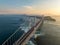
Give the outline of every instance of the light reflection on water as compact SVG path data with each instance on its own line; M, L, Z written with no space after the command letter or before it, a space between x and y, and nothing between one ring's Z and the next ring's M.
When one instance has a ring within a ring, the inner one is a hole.
M60 16L53 16L54 19L56 19L56 22L53 22L53 24L58 25L60 25Z
M56 20L56 22L45 22L42 28L41 32L44 33L43 37L45 38L41 38L41 40L40 44L43 45L60 45L60 19L59 21L60 17L54 17ZM42 36L41 35L41 37L42 37Z

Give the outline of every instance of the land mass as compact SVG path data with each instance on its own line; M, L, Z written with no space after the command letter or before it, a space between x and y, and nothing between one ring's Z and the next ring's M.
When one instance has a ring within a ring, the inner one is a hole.
M44 20L51 21L57 21L55 19L50 16L46 16L45 15Z

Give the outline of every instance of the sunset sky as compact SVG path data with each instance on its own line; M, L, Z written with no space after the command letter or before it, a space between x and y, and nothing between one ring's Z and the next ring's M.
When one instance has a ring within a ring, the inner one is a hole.
M52 15L60 15L60 0L0 0L0 14L39 14Z

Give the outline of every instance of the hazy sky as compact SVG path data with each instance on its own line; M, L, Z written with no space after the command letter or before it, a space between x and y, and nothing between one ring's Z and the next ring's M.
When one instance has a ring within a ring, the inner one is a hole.
M51 15L49 14L54 15L60 15L60 0L0 0L0 14L7 14L5 13L10 14L48 14Z

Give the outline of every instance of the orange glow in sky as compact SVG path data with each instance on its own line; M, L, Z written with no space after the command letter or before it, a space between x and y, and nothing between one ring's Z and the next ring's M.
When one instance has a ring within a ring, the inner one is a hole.
M26 1L22 0L18 0L12 1L13 0L7 1L9 0L2 0L4 1L0 1L0 6L1 4L0 9L0 14L39 14L52 15L60 15L60 0L30 0ZM6 3L7 2L9 3Z

